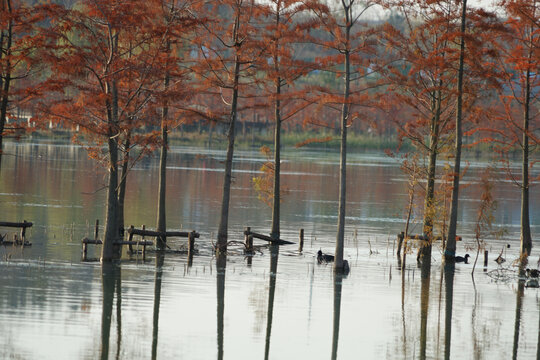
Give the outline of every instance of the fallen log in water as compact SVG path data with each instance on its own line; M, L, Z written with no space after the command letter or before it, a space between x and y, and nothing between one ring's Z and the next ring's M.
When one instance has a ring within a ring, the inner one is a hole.
M273 239L272 237L258 233L252 232L248 226L244 231L244 235L249 236L263 240L279 245L294 244L294 242L286 241L288 240L277 239Z
M137 229L133 227L128 228L128 233L131 235L149 236L154 237L162 236L169 237L189 237L190 234L193 233L194 238L199 238L200 234L196 232L192 231L168 231L162 232L143 229Z

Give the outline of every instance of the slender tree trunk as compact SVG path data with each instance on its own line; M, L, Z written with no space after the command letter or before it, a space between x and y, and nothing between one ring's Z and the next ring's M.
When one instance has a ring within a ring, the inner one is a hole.
M118 96L115 82L113 80L112 85L112 100L107 104L108 112L108 142L109 164L109 173L107 199L107 205L105 227L105 232L102 249L101 258L101 262L111 261L120 255L115 248L115 243L119 237L118 214L118 140L117 132L118 122Z
M124 150L122 163L121 170L121 175L118 193L118 226L120 230L120 234L123 238L124 229L125 227L124 214L124 208L125 198L127 183L127 175L129 166L130 152L130 147L131 133L128 129L124 143Z
M428 243L421 248L420 257L423 260L427 255L431 255L433 236L433 221L435 213L435 202L434 204L435 192L436 167L438 151L439 131L441 104L441 92L439 89L435 94L433 113L430 130L429 154L429 160L427 178L427 183L424 207L424 214L423 233L428 239Z
M460 51L457 88L458 94L457 98L456 119L455 142L455 157L453 179L453 185L451 199L450 217L447 240L445 252L444 254L446 259L451 260L455 259L456 245L457 219L460 174L460 170L462 143L462 129L463 85L464 62L465 44L465 38L467 6L467 0L463 0L461 20L461 32Z
M233 93L229 123L228 134L228 145L225 165L225 169L222 200L220 221L218 230L216 251L225 253L227 249L228 229L228 221L230 197L230 193L232 181L232 172L234 148L235 136L235 125L237 117L238 91L240 67L240 59L238 53L235 58L235 67L234 74Z
M3 150L3 139L7 114L9 95L11 80L11 63L8 57L5 65L5 69L0 69L0 71L5 71L0 73L0 87L1 91L0 106L0 169L1 165ZM9 56L11 54L11 50L13 34L13 22L11 18L8 23L7 33L1 32L0 45L0 59L5 55ZM6 3L8 13L12 13L11 0L7 0ZM5 42L5 48L4 45L4 40Z
M530 227L529 204L529 137L528 133L529 129L529 116L531 91L530 86L530 68L527 72L525 94L526 97L524 105L523 132L522 157L522 165L521 212L521 254L529 256L531 254L532 246L532 239Z
M340 157L339 196L338 225L335 252L335 261L334 268L335 272L339 273L343 272L344 240L346 209L346 166L347 162L346 158L347 152L347 128L348 124L350 107L349 103L350 89L350 53L348 49L350 34L350 20L348 11L346 11L346 18L347 22L346 37L347 49L345 52L345 78L342 109L341 120L341 134Z
M280 166L281 136L281 103L280 99L281 93L281 77L278 75L275 81L275 97L276 95L274 113L275 123L274 146L274 177L273 196L272 219L271 237L277 240L280 236ZM279 43L277 39L275 45L274 67L277 75L279 73L279 47ZM279 16L280 8L278 3L276 22L279 27L280 18Z
M168 127L167 122L168 110L168 106L166 103L162 109L161 122L161 132L162 140L160 160L159 171L158 205L157 222L157 231L164 232L166 231L166 172L168 148ZM159 249L164 249L166 246L166 237L159 236L157 239L157 245ZM169 85L170 77L169 73L167 71L165 78L164 86L166 90ZM170 47L168 43L166 47Z

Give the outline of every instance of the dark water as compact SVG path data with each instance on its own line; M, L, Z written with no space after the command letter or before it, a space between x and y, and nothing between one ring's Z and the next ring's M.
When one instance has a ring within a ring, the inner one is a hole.
M422 273L410 255L405 271L399 271L394 254L395 234L403 230L407 181L395 161L380 154L350 154L346 256L353 270L347 278L335 278L330 265L318 265L314 257L318 250L333 251L337 218L337 153L286 151L283 180L288 192L282 205L282 237L297 242L299 228L305 228L306 240L303 253L298 253L296 244L279 248L261 247L249 266L238 245L233 245L226 259L212 257L211 244L217 230L224 152L188 148L173 148L168 173L168 228L199 230L198 251L190 268L185 254L168 253L162 258L151 252L147 259L125 253L120 265L102 266L97 262L81 262L81 238L92 234L95 219L104 220L104 171L79 148L66 144L6 144L0 177L0 221L33 221L29 236L34 246L24 249L0 246L0 359L149 359L153 358L226 359L335 359L379 358L534 359L539 355L540 302L538 289L523 287L511 262L517 258L519 246L519 191L507 181L497 182L494 195L500 203L495 215L495 225L508 231L501 239L486 238L491 255L487 272L479 265L471 278L472 265L457 265L454 270L442 267L439 248L434 248L432 271ZM244 225L266 234L270 227L270 209L258 200L251 183L265 159L256 152L239 152L235 166L229 238L241 242ZM126 225L155 227L157 180L157 157L138 163L128 181ZM465 238L458 245L458 253L471 252L480 189L477 181L486 163L472 162L464 182L469 185L462 192L459 233ZM533 235L540 232L540 207L534 187L531 203ZM508 242L511 246L502 253L507 259L501 270L493 260ZM183 240L171 239L170 246L176 250L186 245ZM533 242L533 266L538 259L537 244ZM96 257L99 249L90 249L90 257ZM411 232L420 232L418 223ZM0 229L3 234L12 230Z

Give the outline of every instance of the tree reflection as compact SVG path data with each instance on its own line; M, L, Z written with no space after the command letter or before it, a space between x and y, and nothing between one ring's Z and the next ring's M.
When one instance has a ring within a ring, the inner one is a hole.
M450 359L451 341L452 318L453 298L453 286L455 271L455 262L447 262L444 264L445 286L445 303L446 307L445 314L445 359Z
M153 360L157 358L158 333L159 323L160 298L161 292L162 275L164 260L165 256L163 251L157 251L156 254L155 265L156 263L154 294L153 320L152 343L152 358Z
M224 335L224 301L225 285L226 263L227 259L226 254L220 252L216 256L216 269L217 273L216 277L217 281L217 330L218 352L218 360L222 360L224 351L223 347Z
M117 288L118 294L121 292L121 269L118 265L109 263L110 264L104 263L101 268L102 282L102 311L101 334L101 353L100 358L104 360L108 359L109 355L109 351L110 331L115 291L115 287ZM117 309L118 331L119 336L118 342L117 357L120 350L120 343L121 325L120 320L121 304L120 295L117 296Z
M339 338L340 316L341 305L342 285L343 279L347 276L345 275L334 272L334 298L333 321L333 329L332 352L331 359L333 360L337 359L338 343Z
M427 328L427 322L429 306L429 301L431 261L431 250L425 252L422 259L421 268L421 315L420 338L420 359L426 359Z
M279 245L272 244L270 247L270 263L269 286L268 300L267 323L266 333L265 350L265 360L269 359L270 342L272 325L274 301L276 281L277 273L277 269L279 250Z
M518 350L519 344L520 328L521 320L522 302L524 293L525 283L523 280L519 280L518 285L516 296L515 324L514 325L513 354L512 358L517 359ZM522 263L519 269L520 278L524 276L524 266Z

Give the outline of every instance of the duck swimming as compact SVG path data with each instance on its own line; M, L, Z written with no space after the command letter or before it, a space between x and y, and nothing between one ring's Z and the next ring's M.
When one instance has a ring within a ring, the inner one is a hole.
M317 260L319 264L331 262L333 262L335 257L333 255L325 254L322 253L322 250L319 250L317 254Z
M464 257L460 256L456 256L455 258L455 262L465 262L463 263L468 264L468 259L470 256L469 254L465 254L465 256Z

